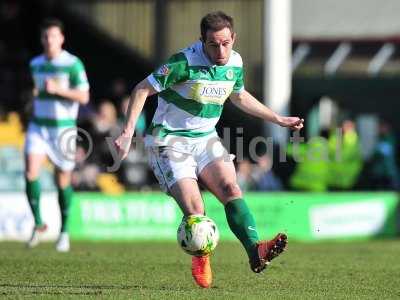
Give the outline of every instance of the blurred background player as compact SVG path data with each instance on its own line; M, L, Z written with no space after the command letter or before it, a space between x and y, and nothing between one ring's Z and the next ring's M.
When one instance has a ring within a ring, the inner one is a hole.
M231 230L241 242L248 255L251 269L257 273L263 271L270 260L281 253L286 245L286 235L278 234L272 241L259 241L254 219L243 198L241 190L237 182L234 165L219 139L214 128L220 117L224 103L229 97L234 104L247 113L273 123L296 130L302 129L304 120L297 117L283 117L275 113L261 103L245 90L243 80L243 63L240 55L232 49L236 36L233 30L233 18L222 12L216 12L205 15L201 21L201 39L182 51L172 56L169 61L137 85L133 91L128 111L128 119L121 135L114 143L123 158L128 154L135 126L146 99L153 94L159 93L158 106L146 137L146 145L148 150L150 165L163 190L169 193L177 202L185 216L196 214L204 214L204 205L198 184L198 180L224 204L227 220ZM197 284L202 287L211 287L212 277L209 256L192 257L192 274Z
M55 180L58 191L58 199L61 215L61 225L60 234L56 246L57 251L69 252L70 246L66 225L69 206L73 192L71 185L71 173L75 164L76 135L77 135L76 121L80 104L86 104L89 100L89 86L83 64L79 59L62 48L64 41L64 26L58 19L46 19L41 25L41 37L44 53L32 59L30 64L31 72L34 82L34 100L33 115L30 121L26 136L25 149L26 173L26 194L34 217L35 225L27 247L35 247L39 242L41 234L47 229L47 225L42 221L40 211L40 196L41 192L39 178L41 167L47 156L55 166Z

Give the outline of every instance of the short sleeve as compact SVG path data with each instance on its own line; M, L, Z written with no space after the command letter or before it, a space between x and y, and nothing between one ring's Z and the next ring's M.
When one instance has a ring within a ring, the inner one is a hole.
M80 59L77 58L76 62L72 65L70 72L70 82L71 88L73 88L81 90L89 90L89 85L85 69L83 64Z
M241 66L240 68L236 68L235 73L236 80L234 85L232 93L239 93L243 91L244 89L243 69Z
M147 77L147 79L157 92L160 92L167 89L175 84L185 81L189 78L188 63L186 57L183 53L179 53L170 57L168 61Z

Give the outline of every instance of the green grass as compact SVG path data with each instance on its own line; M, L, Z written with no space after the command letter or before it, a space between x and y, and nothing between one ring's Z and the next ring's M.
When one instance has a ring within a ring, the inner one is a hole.
M244 253L238 243L223 243L219 245L212 259L214 282L212 289L201 289L194 285L190 272L190 257L184 254L175 243L101 243L75 242L71 252L66 254L56 253L53 244L43 244L32 250L27 250L22 243L0 243L0 298L48 299L52 298L117 299L294 299L400 299L400 240L376 240L359 242L307 244L291 244L289 250L283 255L275 260L266 272L260 275L250 272Z

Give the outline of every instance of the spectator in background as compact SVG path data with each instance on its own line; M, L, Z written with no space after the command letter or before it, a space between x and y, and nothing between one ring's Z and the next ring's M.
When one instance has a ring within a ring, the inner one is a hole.
M95 115L91 121L91 125L89 130L91 135L93 139L95 149L93 154L99 162L101 171L106 171L107 167L112 165L114 160L113 160L107 140L108 137L113 137L118 135L120 130L118 127L117 118L117 111L114 105L110 100L106 99L102 99L98 107L97 111Z
M331 133L328 140L329 144L329 163L328 184L330 188L342 190L346 189L350 189L354 187L362 169L363 163L359 142L358 135L355 128L355 123L351 120L344 120L341 127L341 136L338 136L336 131Z
M272 160L268 154L264 154L258 159L257 164L254 169L251 173L252 181L253 179L254 189L257 191L279 191L283 189L282 181L276 176L272 170Z
M236 166L237 172L237 182L240 188L244 191L251 190L252 186L252 179L251 175L253 166L252 166L251 162L247 159L243 159L243 160L237 162L237 168Z
M370 179L372 189L378 190L399 189L399 171L396 162L396 141L390 125L384 121L381 121L379 125L379 137L369 164L369 168L368 172Z
M76 154L76 165L74 170L72 173L72 183L73 187L77 190L83 190L87 191L88 190L93 191L98 190L97 181L97 177L100 172L99 168L96 163L91 160L89 154L85 148L81 145L78 144Z
M290 186L296 190L318 192L322 192L326 191L328 186L329 164L329 154L328 143L325 132L321 132L321 136L312 137L305 143L300 143L295 145L289 144L288 149L288 155L292 156L296 164L294 171L290 178Z
M122 78L117 78L113 80L110 86L110 92L108 98L115 104L119 103L121 100L128 92L126 81Z
M117 120L117 111L114 105L111 101L107 99L103 99L100 103L96 114L93 120L93 124L97 132L103 135L108 133L109 137L112 133L118 133Z

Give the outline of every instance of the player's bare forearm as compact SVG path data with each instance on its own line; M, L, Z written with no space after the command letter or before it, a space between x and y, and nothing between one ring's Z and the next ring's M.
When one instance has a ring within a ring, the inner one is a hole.
M89 101L90 96L89 95L89 91L84 91L76 89L58 89L56 93L58 96L65 98L72 101L75 101L83 105L87 104Z
M122 133L130 136L133 136L134 130L138 119L147 98L148 97L156 93L153 87L149 84L146 79L142 81L137 85L136 85L131 94L131 95L127 111L127 120Z
M242 110L249 114L253 116L258 117L266 121L272 122L283 127L287 127L294 130L298 130L302 128L304 120L298 117L283 117L276 113L260 102L248 92L244 89L241 93L237 94L231 94L230 98L233 103Z
M147 98L148 97L156 93L156 90L151 86L149 82L145 79L137 85L132 91L127 111L127 120L122 131L120 135L114 142L117 151L120 159L124 159L127 155L129 151L131 140L133 135L137 120L142 110L144 105Z
M279 115L274 112L266 106L260 102L248 92L245 90L238 94L233 94L229 97L233 103L242 110L251 115L262 119L266 121L272 122L278 124L279 120Z

